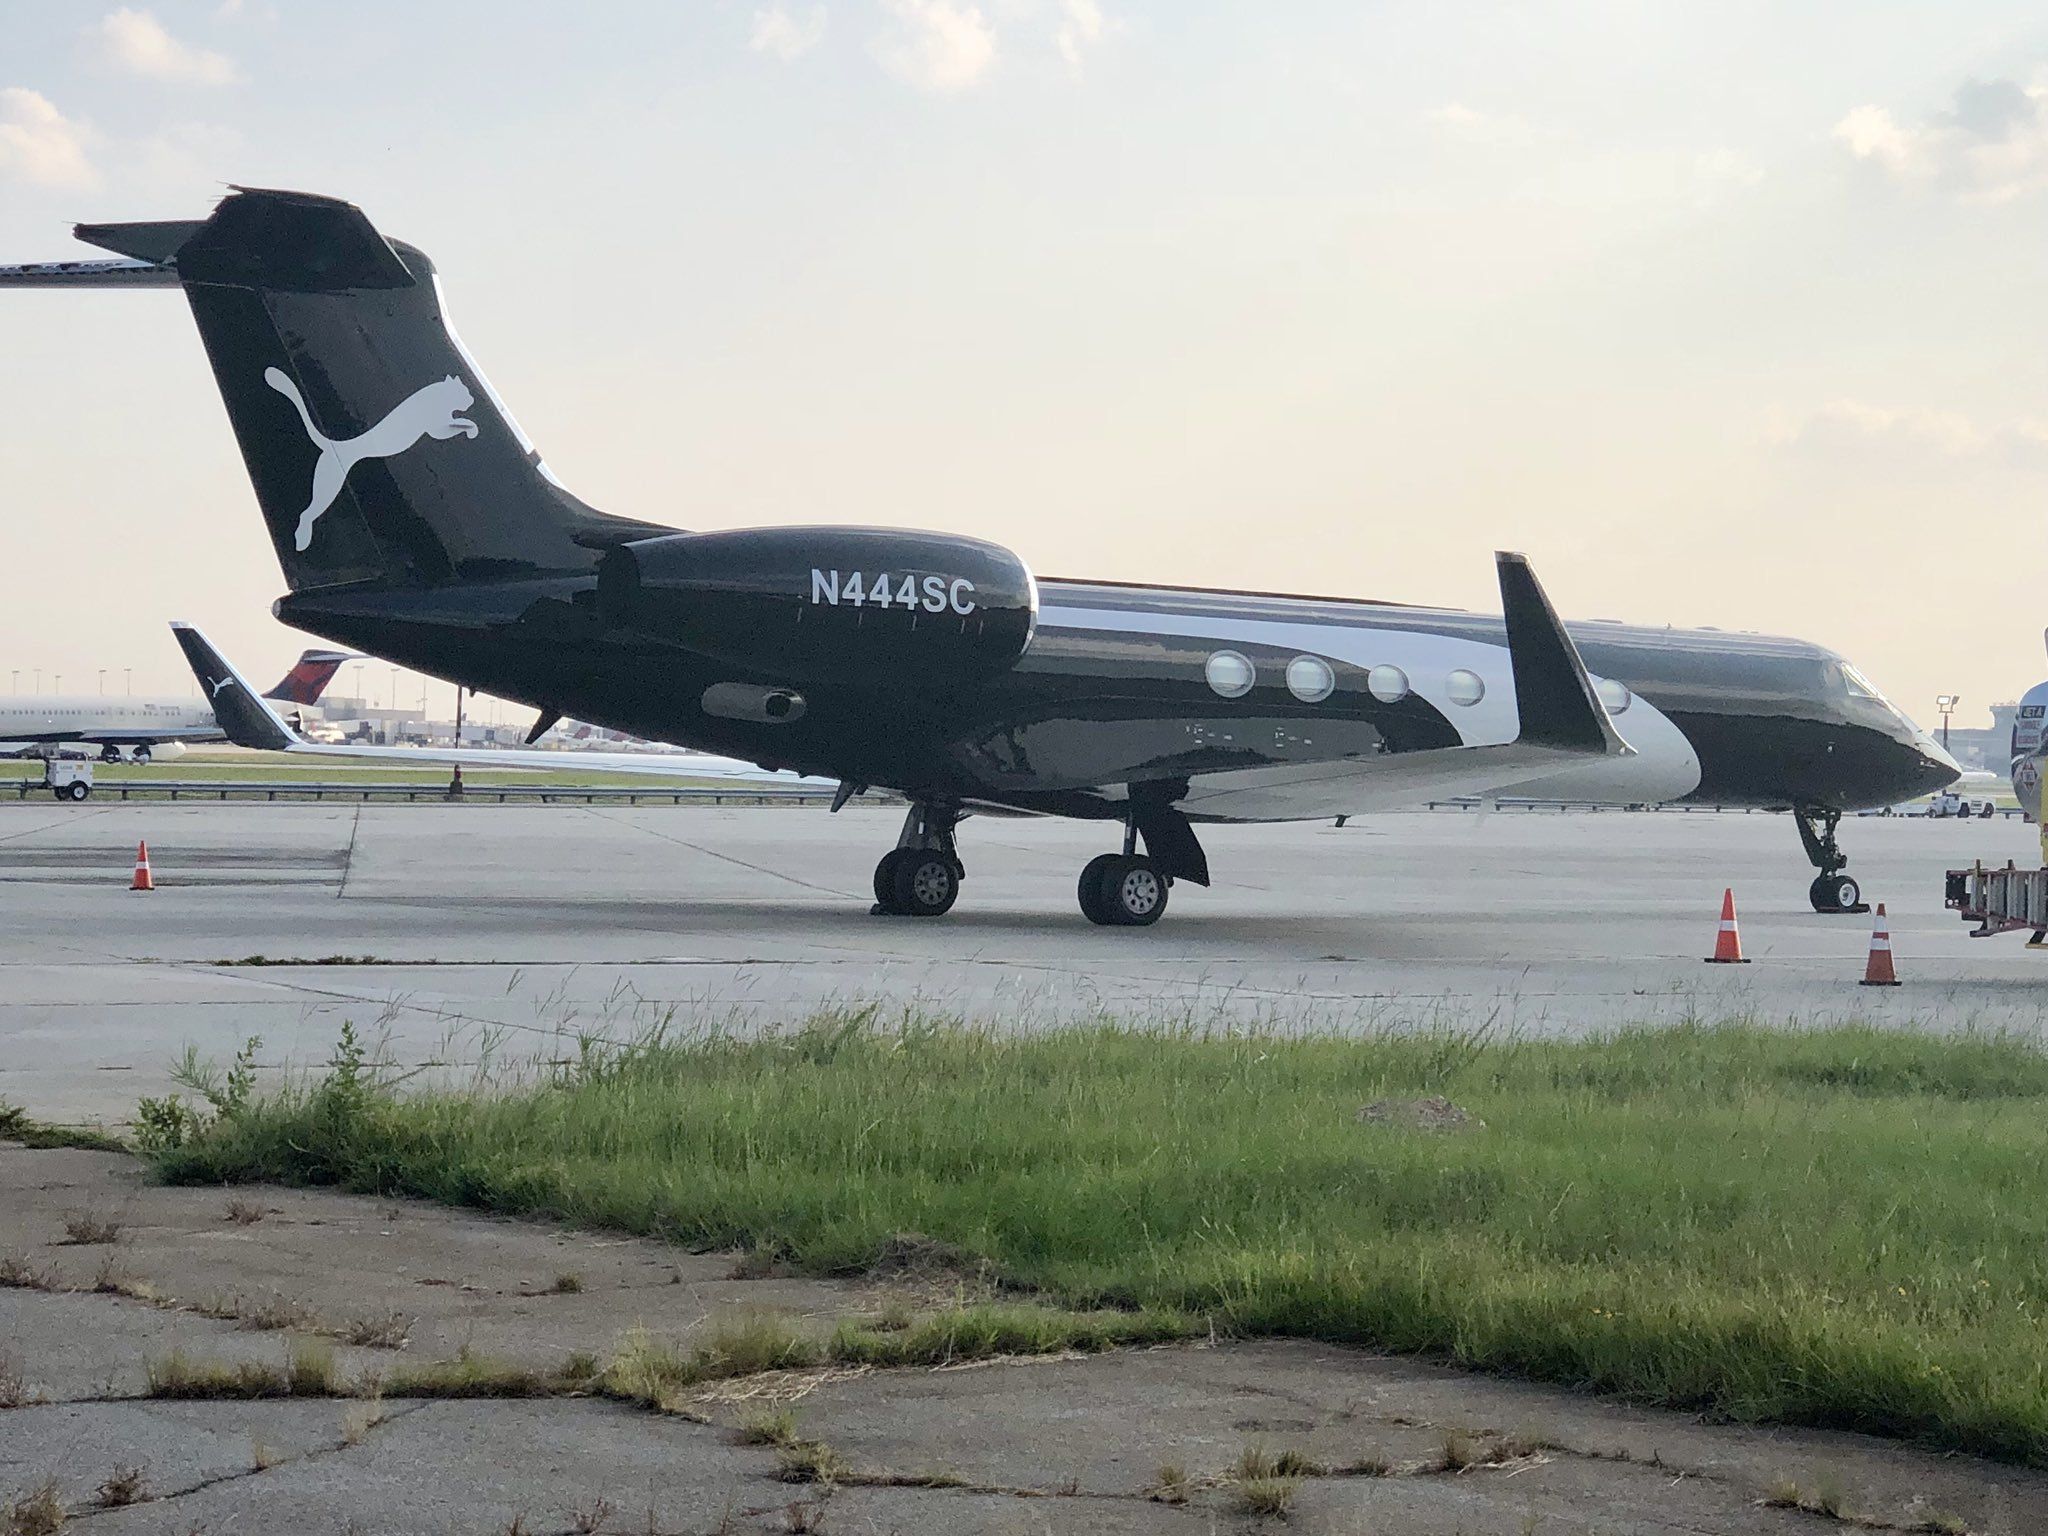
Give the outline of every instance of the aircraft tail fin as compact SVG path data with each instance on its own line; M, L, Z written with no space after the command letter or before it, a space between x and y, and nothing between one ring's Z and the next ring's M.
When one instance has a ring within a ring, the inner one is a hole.
M609 545L665 529L596 512L557 483L451 330L434 264L416 248L384 238L357 207L335 198L237 187L205 221L79 225L75 234L123 259L0 269L0 286L182 286L194 315L284 574L293 590L366 582L414 587L588 572Z
M300 742L298 737L194 625L175 621L170 626L222 728L233 744L259 750L286 750Z
M280 681L263 695L266 699L304 706L317 703L341 666L356 657L356 653L326 649L307 649Z

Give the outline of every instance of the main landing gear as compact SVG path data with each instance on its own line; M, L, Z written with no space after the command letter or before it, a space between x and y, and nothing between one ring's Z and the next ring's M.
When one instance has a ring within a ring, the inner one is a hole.
M956 807L914 802L908 811L898 846L882 857L874 871L875 902L870 915L933 917L944 915L955 903L965 871L955 848L954 830L960 813Z
M1837 843L1836 832L1842 814L1839 810L1794 808L1793 814L1807 857L1819 871L1809 890L1810 902L1815 912L1829 914L1867 913L1869 906L1861 900L1859 882L1843 873L1848 860Z
M1147 926L1158 921L1166 909L1172 879L1152 857L1136 852L1137 827L1134 821L1126 825L1123 852L1100 854L1087 863L1080 874L1077 893L1080 909L1092 923L1103 926Z
M1172 884L1181 877L1208 885L1208 863L1185 816L1160 793L1141 786L1132 796L1121 852L1100 854L1084 867L1076 889L1082 913L1101 926L1150 926L1165 913ZM882 857L875 869L872 915L938 917L952 909L965 873L954 840L960 809L953 803L919 801L910 805L897 846ZM1141 834L1146 852L1137 851Z

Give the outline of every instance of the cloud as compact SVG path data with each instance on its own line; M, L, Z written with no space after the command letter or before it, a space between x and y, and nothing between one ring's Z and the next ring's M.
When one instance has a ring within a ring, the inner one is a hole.
M948 0L883 0L883 8L895 19L896 27L876 43L876 56L893 73L926 91L954 94L972 87L987 71L996 57L996 34L978 8Z
M1921 189L1943 189L1969 202L2002 203L2048 188L2048 78L2024 85L2011 79L1969 80L1956 90L1951 107L1920 123L1903 123L1884 107L1867 103L1848 112L1835 125L1831 137L1847 154L1901 184Z
M1079 75L1086 51L1103 39L1109 29L1109 23L1097 0L1059 0L1059 20L1055 34L1056 46L1071 71Z
M237 79L235 66L226 56L179 42L148 12L123 8L109 14L86 34L104 62L123 73L147 79L180 84L221 85Z
M1446 136L1466 143L1490 145L1524 144L1538 137L1527 122L1515 116L1484 111L1452 100L1429 110L1422 115L1425 123Z
M0 88L0 178L48 188L74 189L95 187L100 179L85 150L86 131L77 123L64 117L49 99L28 88Z
M827 18L823 5L813 5L800 19L778 3L757 9L754 14L749 43L751 49L787 62L818 46L824 38Z
M1844 452L1866 460L1877 450L1948 461L2007 460L2031 466L2048 464L2048 423L2026 420L1986 426L1959 412L1894 408L1842 397L1798 418L1779 418L1768 428L1768 439L1777 446L1827 453Z

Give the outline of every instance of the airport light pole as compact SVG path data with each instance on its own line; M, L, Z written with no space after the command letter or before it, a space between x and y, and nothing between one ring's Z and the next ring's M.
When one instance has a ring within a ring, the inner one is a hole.
M98 691L101 696L104 696L105 690L105 685L106 669L98 669Z
M1944 751L1948 751L1950 718L1960 700L1960 695L1944 694L1937 697L1937 706L1942 718L1941 743Z
M126 668L124 671L124 686L126 694L132 695L132 668Z

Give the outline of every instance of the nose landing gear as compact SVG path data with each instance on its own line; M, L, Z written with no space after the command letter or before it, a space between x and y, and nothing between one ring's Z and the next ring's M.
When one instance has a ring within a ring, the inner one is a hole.
M1832 809L1808 809L1795 807L1793 813L1806 854L1819 873L1809 888L1810 903L1816 912L1827 914L1852 914L1869 912L1869 906L1862 901L1858 881L1842 872L1849 859L1840 849L1836 835L1842 812Z

